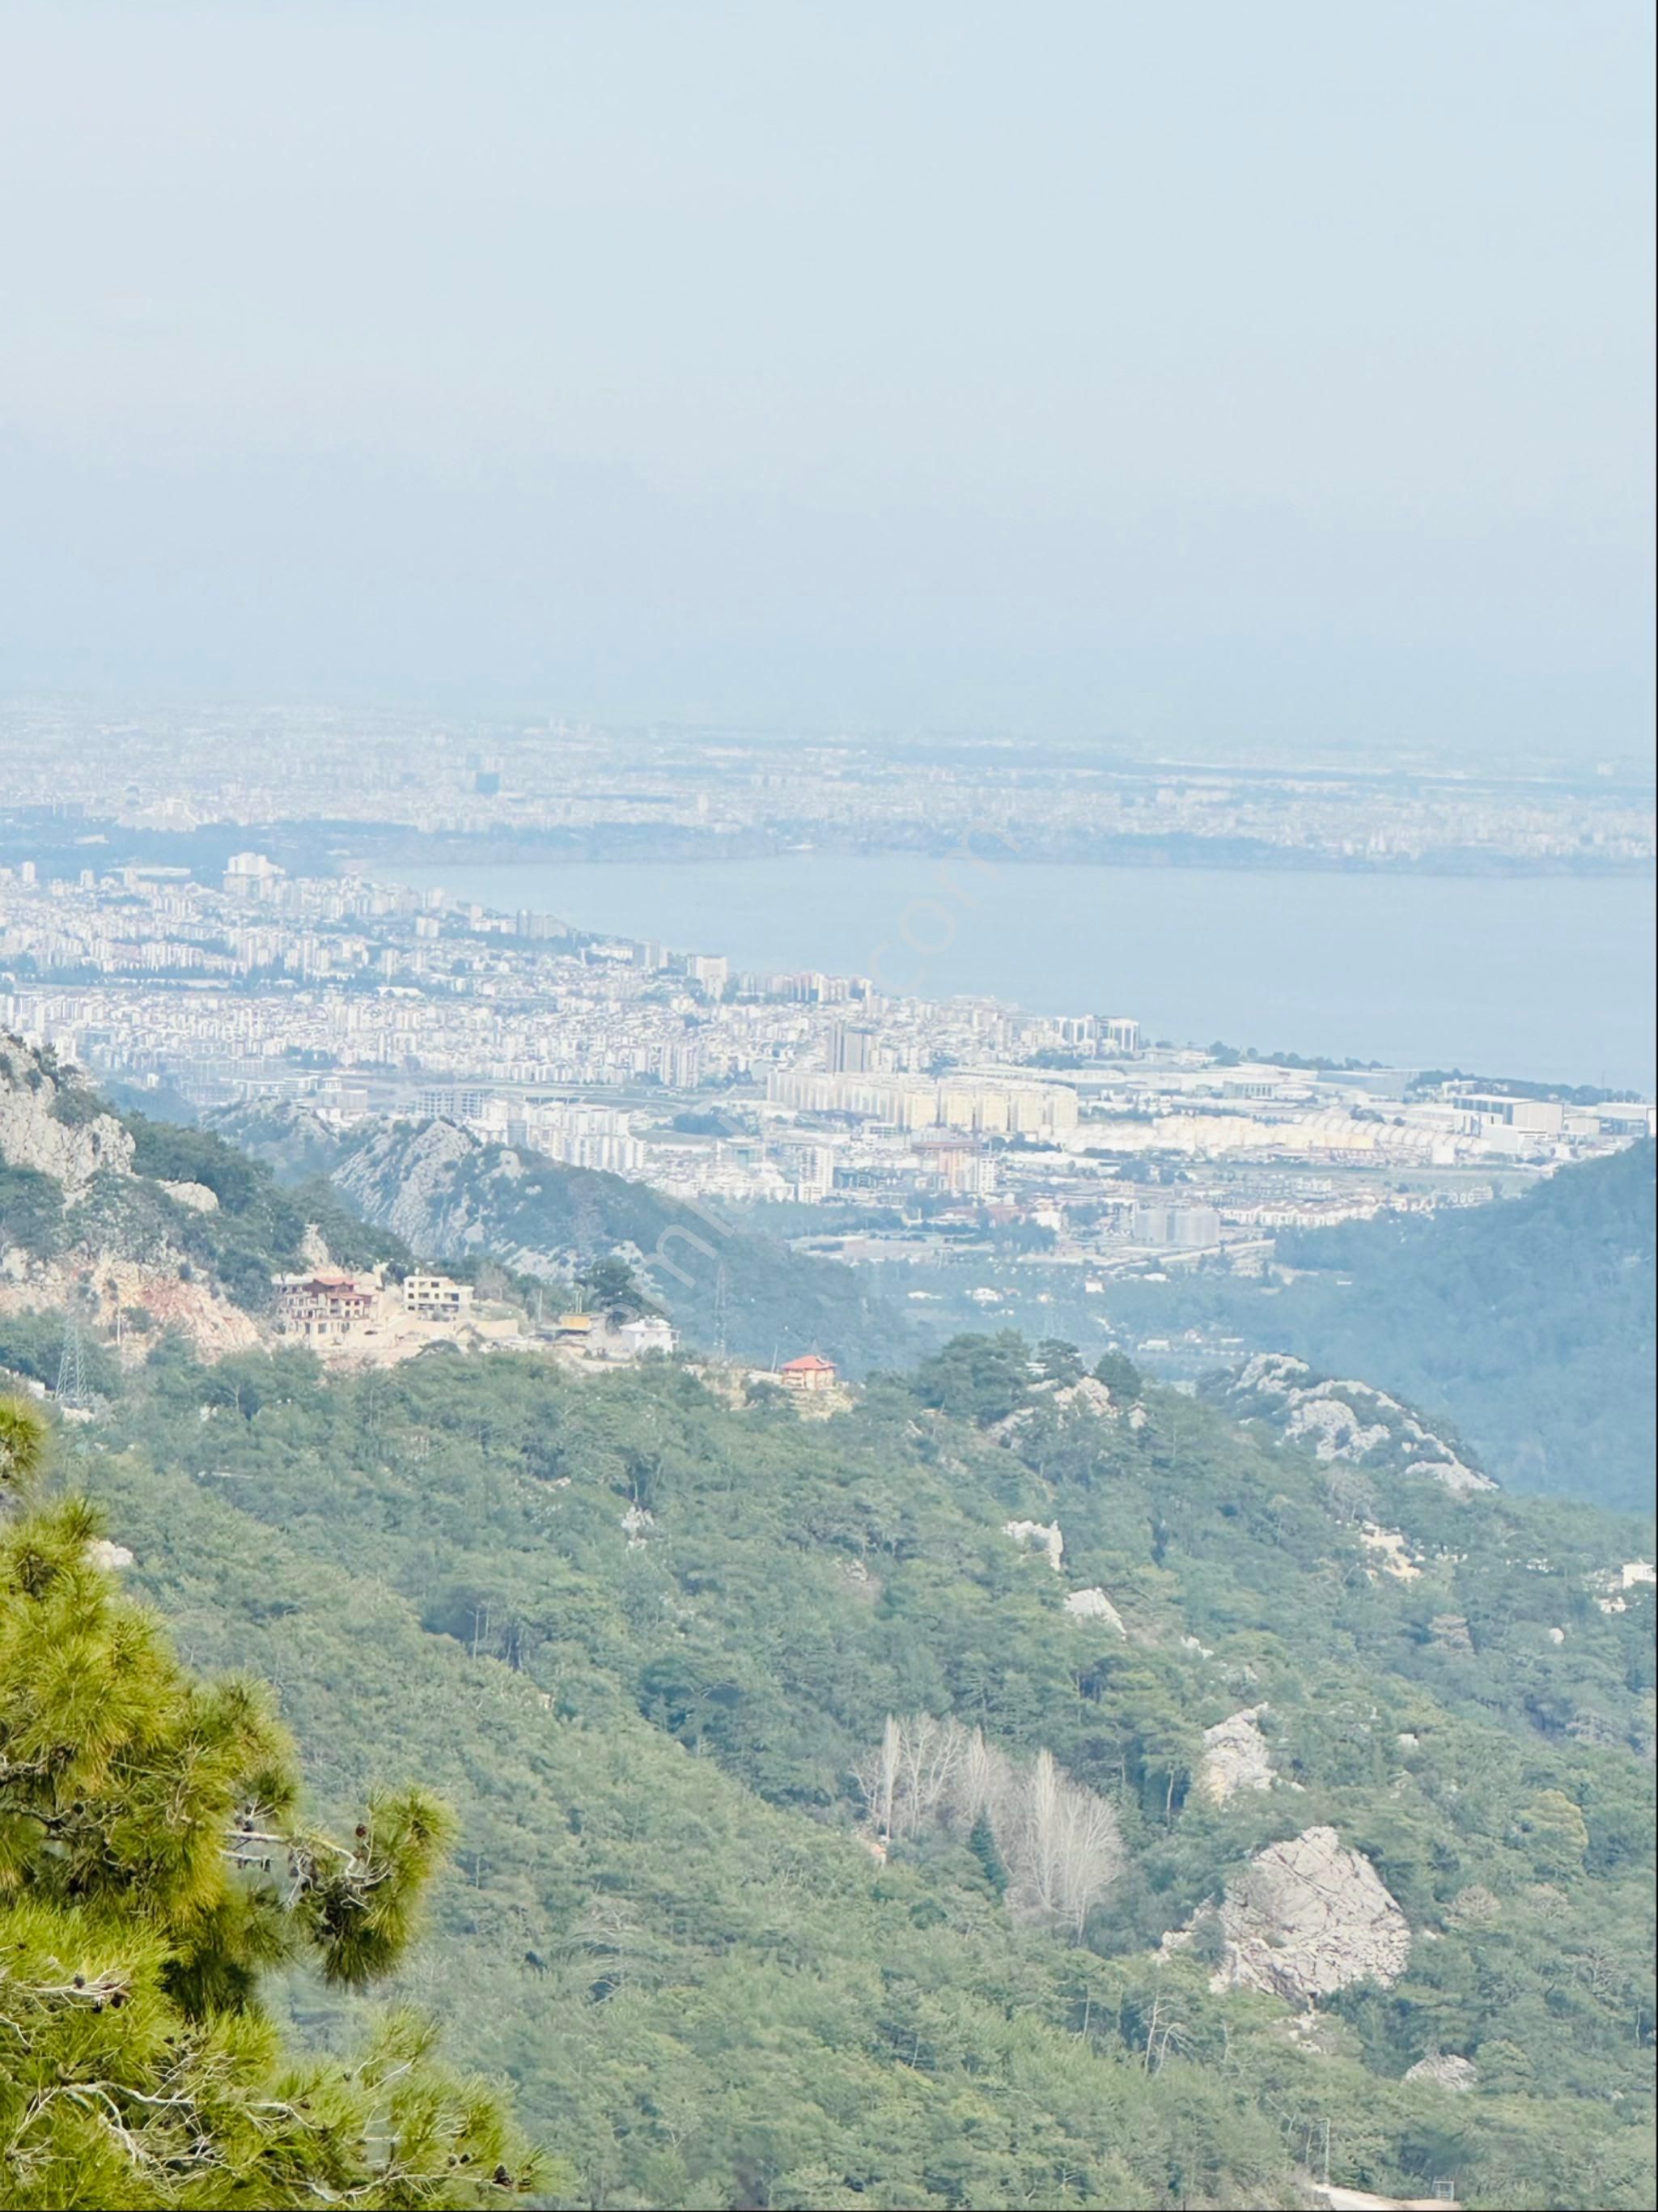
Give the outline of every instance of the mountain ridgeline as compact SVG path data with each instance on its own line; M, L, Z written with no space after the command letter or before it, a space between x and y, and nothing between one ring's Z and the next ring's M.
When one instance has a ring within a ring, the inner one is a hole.
M76 1307L93 1331L86 1353L101 1386L115 1382L101 1337L180 1328L204 1350L248 1350L270 1333L273 1275L313 1264L319 1247L345 1267L436 1261L470 1273L486 1260L567 1297L583 1268L621 1251L690 1340L759 1364L816 1349L854 1375L918 1349L909 1319L849 1268L796 1255L777 1240L729 1227L711 1210L685 1206L635 1182L563 1165L530 1151L484 1144L451 1121L371 1124L346 1140L303 1110L238 1109L201 1128L112 1110L76 1073L13 1041L0 1046L0 1239L11 1256L0 1282L0 1364L49 1383L55 1376L64 1308Z
M1281 1239L1279 1258L1317 1275L1291 1285L1277 1302L1272 1325L1279 1345L1335 1373L1361 1375L1415 1405L1443 1411L1508 1485L1634 1508L1650 1506L1657 1436L1651 1380L1658 1338L1654 1316L1658 1238L1655 1228L1655 1144L1649 1139L1605 1158L1564 1169L1521 1199L1493 1206L1347 1224L1315 1237L1304 1231Z
M656 1299L693 1341L758 1364L815 1349L856 1375L919 1348L908 1318L845 1266L796 1255L777 1240L726 1225L714 1209L685 1206L639 1182L556 1162L526 1147L485 1142L449 1120L372 1123L341 1140L313 1115L294 1110L240 1109L214 1116L213 1130L270 1163L276 1175L326 1176L337 1198L366 1223L429 1258L454 1262L484 1254L521 1273L566 1286L581 1268L622 1249L637 1267Z
M118 1346L178 1334L210 1353L252 1348L268 1334L274 1304L273 1274L307 1265L319 1238L335 1259L349 1267L410 1257L398 1243L354 1214L327 1181L313 1176L282 1189L267 1166L208 1132L113 1111L79 1074L15 1038L0 1038L0 1365L45 1384L55 1381L69 1311L84 1332L82 1362L95 1391L118 1388Z

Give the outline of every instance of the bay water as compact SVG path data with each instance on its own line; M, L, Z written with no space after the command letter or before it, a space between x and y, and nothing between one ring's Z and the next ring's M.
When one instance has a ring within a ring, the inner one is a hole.
M1637 877L1473 877L1103 866L901 855L850 857L805 853L720 863L586 862L398 869L395 879L502 911L550 912L580 930L659 940L675 951L726 954L734 969L868 975L889 993L929 997L981 994L1042 1012L1133 1015L1148 1038L1259 1048L1651 1091L1655 1079L1655 884Z

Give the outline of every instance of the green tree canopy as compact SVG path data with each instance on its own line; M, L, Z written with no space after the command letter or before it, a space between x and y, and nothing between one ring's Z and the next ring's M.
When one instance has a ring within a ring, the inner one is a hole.
M1005 1418L1027 1401L1029 1395L1031 1368L1029 1347L1016 1332L1004 1331L990 1335L961 1334L951 1339L938 1352L916 1368L911 1387L921 1403L985 1425Z
M0 2131L6 2147L5 2202L12 2206L476 2205L530 2185L528 2163L493 2092L442 2069L424 2023L392 2013L355 2063L300 2059L287 2051L258 1998L262 1978L281 1965L308 1960L328 1983L358 1988L384 1977L405 1950L451 1828L447 1809L417 1788L378 1797L343 1844L307 1825L300 1808L295 1753L263 1686L245 1679L199 1682L180 1666L160 1624L119 1590L95 1508L41 1493L44 1425L30 1407L0 1403L0 1484L12 1515L0 1532Z
M633 1270L623 1259L613 1256L595 1262L578 1274L578 1285L592 1310L601 1315L611 1327L618 1327L629 1320L660 1311L646 1294Z

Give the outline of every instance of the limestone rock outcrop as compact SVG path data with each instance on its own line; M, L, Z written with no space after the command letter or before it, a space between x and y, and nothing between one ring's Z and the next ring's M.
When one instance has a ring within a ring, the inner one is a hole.
M1099 1419L1116 1419L1120 1410L1113 1400L1109 1389L1093 1376L1084 1376L1074 1384L1060 1387L1053 1393L1053 1402L1062 1408Z
M423 1249L460 1253L482 1243L483 1231L468 1194L456 1189L461 1168L477 1158L483 1149L477 1139L450 1121L435 1120L415 1130L393 1123L378 1130L334 1172L337 1187L363 1216Z
M1115 1630L1120 1636L1127 1638L1127 1629L1119 1612L1102 1589L1096 1586L1070 1592L1065 1599L1065 1609L1069 1615L1078 1619L1102 1620Z
M220 1206L216 1194L208 1186L194 1181L161 1181L160 1187L171 1199L191 1211L205 1213L216 1212Z
M15 1042L0 1045L0 1163L49 1176L62 1186L67 1200L78 1196L100 1171L131 1172L135 1139L110 1113L65 1116L64 1101L86 1097L51 1073L31 1051Z
M1285 1353L1260 1353L1203 1388L1203 1393L1238 1419L1266 1420L1287 1441L1309 1445L1321 1462L1351 1463L1382 1474L1430 1476L1459 1495L1497 1488L1490 1477L1467 1463L1453 1445L1428 1428L1406 1405L1363 1381L1319 1376L1305 1362Z
M1476 2064L1466 2057L1453 2054L1432 2053L1412 2065L1403 2077L1406 2081L1429 2081L1452 2094L1466 2094L1476 2087L1479 2077Z
M1116 1421L1122 1413L1108 1387L1091 1376L1082 1376L1075 1383L1060 1384L1050 1379L1032 1385L1029 1401L992 1425L989 1433L1004 1444L1013 1445L1046 1407L1061 1416Z
M1004 1533L1023 1547L1039 1550L1045 1553L1051 1567L1057 1572L1062 1569L1064 1540L1059 1523L1046 1524L1029 1520L1011 1520L1004 1524Z
M1241 1711L1204 1731L1204 1756L1194 1783L1194 1794L1212 1804L1221 1804L1239 1792L1268 1790L1274 1779L1269 1748L1257 1722L1265 1707L1256 1706Z
M1371 1978L1388 1987L1398 1979L1408 1962L1412 1936L1405 1915L1368 1860L1342 1843L1335 1828L1319 1825L1261 1850L1230 1884L1217 1915L1224 1944L1210 1985L1218 1991L1238 1986L1274 1995L1305 2009L1357 1981ZM1164 1949L1184 1948L1193 1940L1191 1929L1164 1937Z

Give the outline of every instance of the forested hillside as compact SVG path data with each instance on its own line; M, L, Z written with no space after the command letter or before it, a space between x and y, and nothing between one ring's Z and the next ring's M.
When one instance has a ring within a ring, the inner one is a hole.
M1504 1485L1639 1510L1652 1504L1655 1433L1653 1387L1658 1277L1655 1259L1655 1146L1648 1140L1600 1160L1564 1168L1522 1198L1484 1206L1284 1234L1276 1256L1303 1273L1283 1288L1213 1273L1169 1285L1127 1286L1111 1294L1112 1316L1126 1326L1163 1332L1199 1322L1234 1330L1255 1350L1293 1352L1322 1373L1376 1385L1453 1428Z
M1297 1273L1287 1284L1206 1271L1169 1283L1115 1283L1103 1305L1127 1334L1175 1334L1192 1324L1236 1334L1253 1350L1294 1353L1322 1374L1370 1385L1406 1401L1509 1486L1639 1510L1651 1506L1658 1430L1650 1378L1658 1349L1658 1235L1655 1230L1655 1146L1646 1141L1604 1159L1563 1170L1521 1200L1283 1235L1277 1256ZM774 1239L681 1207L647 1187L482 1143L451 1123L378 1125L342 1143L313 1117L291 1111L222 1116L222 1129L293 1181L292 1200L328 1220L330 1241L349 1249L354 1214L375 1235L453 1261L483 1251L554 1280L623 1244L638 1253L654 1294L692 1339L762 1363L799 1349L819 1348L854 1374L926 1351L929 1332L892 1301L878 1275L792 1253Z
M346 1145L283 1120L258 1164L211 1132L113 1117L44 1063L17 1064L6 1132L23 1309L0 1321L0 1361L50 1383L64 1326L50 1299L191 1291L196 1341L162 1316L84 1347L104 1402L58 1432L59 1460L108 1507L131 1587L168 1616L191 1663L267 1675L331 1818L412 1773L459 1808L459 1856L403 1991L444 2020L454 2057L512 2081L525 2121L569 2172L547 2200L572 2206L1232 2206L1300 2203L1309 2161L1347 2185L1415 2196L1449 2184L1470 2206L1643 2204L1650 2199L1652 1611L1651 1522L1494 1490L1500 1462L1373 1388L1393 1309L1382 1304L1365 1381L1260 1359L1197 1400L1060 1342L968 1335L919 1359L852 1275L602 1177L432 1124L370 1128ZM203 1312L255 1332L271 1270L308 1249L313 1222L342 1259L452 1254L552 1280L620 1250L677 1310L689 1340L762 1360L805 1338L874 1373L818 1420L735 1361L577 1375L533 1348L325 1373L301 1350L203 1352ZM1433 1280L1429 1231L1458 1231L1497 1344L1533 1267L1576 1281L1605 1341L1639 1340L1649 1152L1606 1164L1580 1216L1565 1176L1530 1200L1379 1243L1376 1279ZM282 1999L297 2035L346 2051L365 2025L359 2000L294 1976ZM1295 1322L1349 1315L1370 1248L1352 1247L1351 1290L1324 1269L1262 1304ZM1533 1340L1533 1381L1587 1356L1588 1329ZM1516 1229L1526 1259L1492 1261L1484 1240Z
M1655 1449L1655 1147L1649 1140L1601 1160L1564 1169L1524 1198L1497 1206L1363 1224L1284 1239L1279 1255L1291 1267L1317 1267L1318 1278L1290 1286L1273 1316L1287 1346L1335 1373L1363 1375L1417 1405L1444 1411L1510 1485L1632 1507L1651 1504ZM1351 1289L1330 1279L1351 1275Z
M1095 1382L1064 1348L979 1338L871 1386L854 1411L811 1424L764 1388L742 1406L665 1361L612 1380L572 1379L533 1359L430 1358L388 1374L325 1380L296 1352L201 1364L167 1346L73 1454L138 1557L132 1571L200 1663L250 1663L276 1680L325 1804L348 1806L382 1771L417 1771L464 1808L459 1869L409 1994L441 2011L458 2057L513 2077L525 2119L579 2173L572 2203L806 2206L1284 2204L1328 2122L1333 2173L1347 2184L1416 2195L1448 2177L1471 2205L1643 2203L1653 2017L1649 1967L1650 1588L1622 1574L1650 1532L1600 1516L1388 1474L1370 1488L1114 1366ZM1250 1951L1239 1915L1263 1847L1323 1835L1396 1906L1403 1966L1327 1991L1292 2033L1289 1949ZM351 2008L295 1996L308 2031L344 2034ZM1270 1955L1261 1987L1210 1983Z

